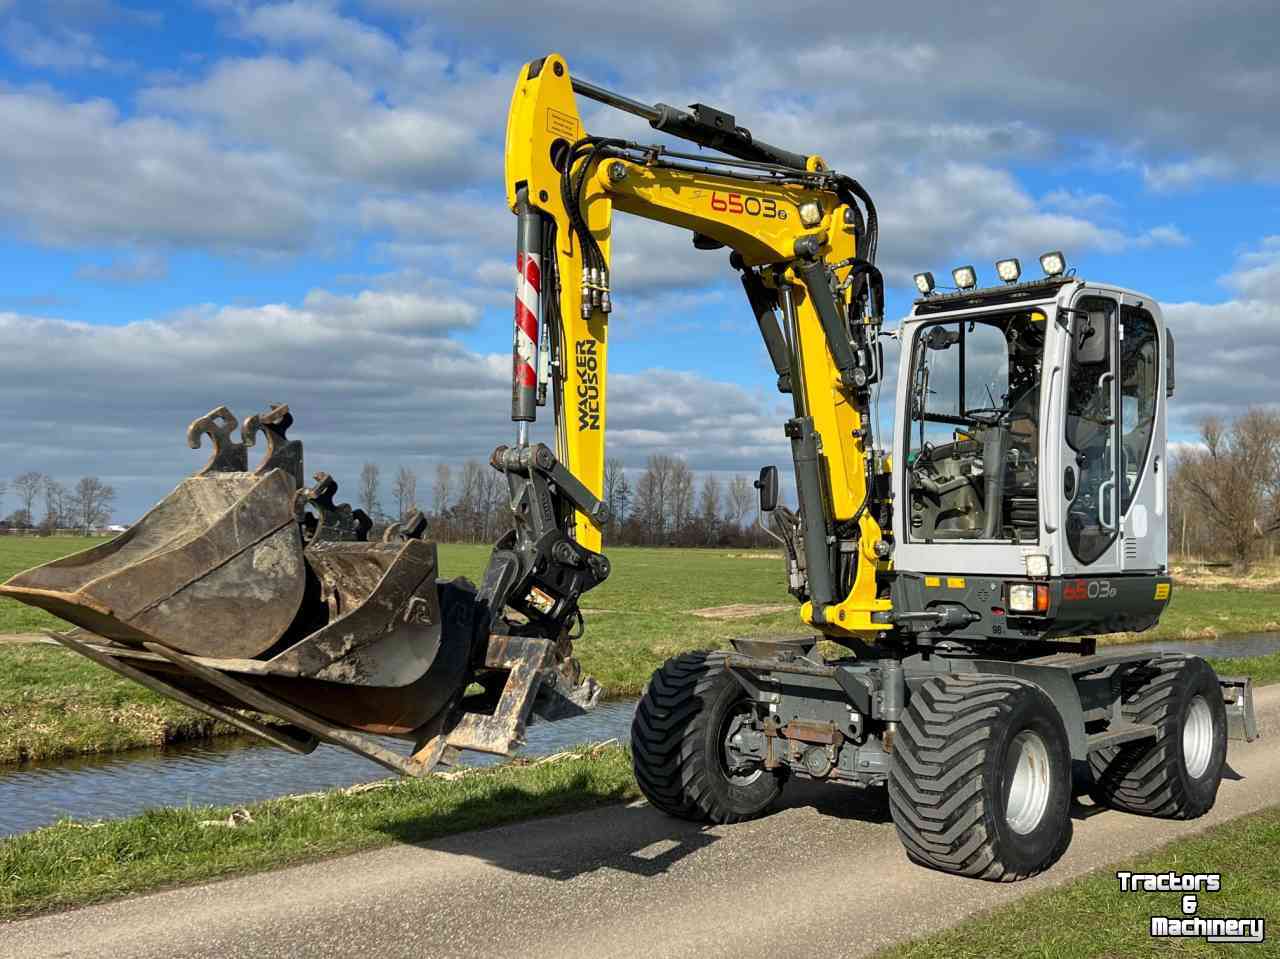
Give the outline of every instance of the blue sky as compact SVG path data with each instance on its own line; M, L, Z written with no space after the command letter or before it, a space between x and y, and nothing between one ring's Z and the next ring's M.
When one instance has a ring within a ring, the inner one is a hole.
M0 410L11 427L0 441L0 478L34 468L68 482L92 472L117 486L120 518L132 519L202 460L182 443L184 423L224 401L239 415L289 401L312 468L350 482L366 459L428 475L437 463L481 457L506 438L513 222L501 196L501 140L508 94L520 63L558 49L578 74L648 101L715 103L770 141L823 156L860 179L878 200L891 314L909 310L909 274L974 262L989 280L995 258L1016 254L1028 269L1043 250L1061 247L1083 275L1141 289L1162 302L1181 345L1174 439L1193 441L1199 419L1276 401L1272 372L1280 358L1280 129L1273 119L1278 69L1267 31L1269 4L1132 3L1109 11L929 3L865 12L820 32L831 5L799 0L781 25L774 4L656 1L637 9L546 0L517 23L508 5L482 0L206 0L184 4L129 0L0 0L0 263ZM732 474L787 457L767 361L724 255L695 252L677 230L628 221L617 229L609 451L634 468L655 451L685 456L696 470ZM641 122L583 105L591 132L653 136Z

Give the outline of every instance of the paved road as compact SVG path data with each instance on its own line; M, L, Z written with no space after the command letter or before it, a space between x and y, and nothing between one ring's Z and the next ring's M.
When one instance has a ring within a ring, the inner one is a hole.
M944 876L910 865L900 850L879 793L863 794L847 788L792 784L784 809L762 821L704 830L663 817L642 804L608 808L475 833L160 894L0 926L0 957L253 957L546 956L560 958L615 956L856 956L956 922L978 911L1045 888L1146 848L1275 803L1280 799L1280 685L1258 691L1257 705L1264 738L1252 744L1231 743L1228 775L1213 813L1194 823L1165 822L1078 807L1072 848L1051 873L1020 884L998 885Z

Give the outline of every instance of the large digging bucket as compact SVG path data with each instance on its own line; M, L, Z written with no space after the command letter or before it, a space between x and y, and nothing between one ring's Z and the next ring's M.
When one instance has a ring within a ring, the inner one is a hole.
M422 539L426 523L421 517L389 528L382 542L367 542L370 520L360 511L332 502L337 484L322 472L311 489L301 488L301 445L284 437L292 419L285 406L245 421L240 444L230 438L237 421L224 407L193 423L187 439L196 447L202 434L213 438L214 455L201 473L186 480L127 532L108 543L19 574L0 588L0 594L43 608L80 627L51 637L121 675L286 748L307 753L320 741L341 745L402 773L421 774L465 748L508 755L521 741L536 699L549 719L593 707L599 693L593 681L581 683L559 645L546 639L488 635L491 619L484 601L469 584L440 579L435 544ZM259 429L267 433L270 448L262 465L250 473L245 448ZM368 738L368 733L412 739L417 750L408 758ZM244 711L273 717L284 724L265 723ZM485 692L465 697L471 684Z
M275 645L292 624L304 597L305 571L301 539L292 504L295 488L281 470L260 477L250 473L218 473L188 478L134 526L115 540L17 575L0 589L0 594L43 609L103 637L125 643L157 642L180 651L200 656L253 658Z

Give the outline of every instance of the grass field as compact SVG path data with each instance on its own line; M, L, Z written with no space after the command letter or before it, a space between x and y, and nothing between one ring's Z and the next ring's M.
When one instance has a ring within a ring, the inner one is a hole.
M1276 956L1275 940L1280 920L1280 807L1214 827L1201 836L1180 840L1127 863L1118 863L1056 889L1033 895L1011 905L977 916L954 928L881 954L877 959L985 959L992 956L1067 959L1153 959L1157 957ZM1223 945L1194 940L1175 942L1152 939L1149 934L1150 916L1181 917L1180 893L1119 893L1118 870L1149 873L1222 872L1223 889L1200 896L1198 914L1208 918L1264 917L1268 942L1261 945Z
M722 647L734 636L804 632L794 604L786 593L781 560L773 553L723 550L618 548L608 551L614 570L609 580L583 598L588 631L575 645L585 670L597 677L611 696L637 695L653 669L666 658L688 649ZM0 763L86 752L104 752L205 736L230 730L197 716L62 650L53 647L0 645ZM1224 589L1216 579L1210 587L1178 588L1158 628L1143 634L1109 637L1113 641L1164 638L1195 638L1280 628L1280 595L1272 588ZM93 544L92 539L0 537L0 577ZM439 548L442 574L479 580L490 553L489 546L442 544ZM59 627L56 618L8 600L0 600L0 634ZM745 603L750 607L734 618L697 616L694 611ZM1232 672L1245 672L1244 663L1231 665Z
M82 537L60 536L43 537L0 535L0 583L7 581L12 576L29 568L83 550L106 541L107 537ZM60 620L44 612L9 599L0 598L0 633L32 632L47 628L61 628L65 626Z

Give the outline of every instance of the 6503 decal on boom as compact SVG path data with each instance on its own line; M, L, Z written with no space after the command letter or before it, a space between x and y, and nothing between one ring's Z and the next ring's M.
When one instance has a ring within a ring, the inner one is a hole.
M576 341L575 354L575 365L579 380L577 391L577 414L579 430L600 430L600 394L597 352L597 341L592 338Z
M766 219L786 220L788 216L787 210L779 205L773 198L763 198L732 192L723 194L713 191L711 195L711 206L714 211L756 216Z

